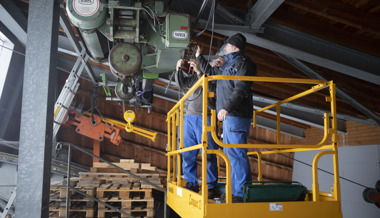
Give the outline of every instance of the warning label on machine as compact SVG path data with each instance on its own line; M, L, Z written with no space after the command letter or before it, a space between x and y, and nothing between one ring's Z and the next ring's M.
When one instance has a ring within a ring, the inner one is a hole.
M281 203L270 203L269 206L270 211L282 211L283 209L283 204Z
M74 0L73 3L73 7L76 13L82 16L90 16L96 13L99 7L99 0Z

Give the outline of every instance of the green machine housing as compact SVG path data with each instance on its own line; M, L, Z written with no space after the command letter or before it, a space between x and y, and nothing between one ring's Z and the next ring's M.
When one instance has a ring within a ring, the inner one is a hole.
M128 4L118 0L108 0L106 7L98 0L94 0L81 6L77 0L66 0L66 10L70 19L74 25L78 27L85 42L89 53L94 59L101 62L106 60L108 49L105 50L103 44L107 44L105 41L113 42L115 49L112 49L108 58L112 57L110 64L114 76L121 80L125 77L130 77L136 75L143 69L143 78L153 79L158 77L158 74L170 72L175 69L176 61L181 58L190 41L190 16L186 14L168 13L168 10L163 1L158 1L148 0L143 3L139 1L132 1ZM159 17L160 24L151 18L152 14L147 16L148 11L154 11L155 15ZM88 15L80 12L82 11L92 11ZM138 56L142 59L131 63ZM155 29L149 24L154 23ZM141 54L136 56L136 51ZM111 54L113 53L117 54L117 56Z
M141 74L143 79L141 90L147 92L152 89L152 80L158 78L160 73L166 73L174 71L178 59L182 58L190 42L190 16L186 14L168 13L168 9L164 2L155 0L135 1L108 0L104 1L98 0L87 1L75 0L66 0L66 11L71 21L79 30L86 45L88 54L96 61L103 62L107 61L110 65L110 70L113 75L120 83L115 90L118 97L123 100L129 100L133 98L135 92L133 89L138 86L137 76ZM151 102L152 97L143 100ZM111 49L108 47L112 45Z
M190 40L190 19L189 15L185 14L167 14L166 18L165 29L166 31L165 46L169 48L183 48L187 46L189 44Z

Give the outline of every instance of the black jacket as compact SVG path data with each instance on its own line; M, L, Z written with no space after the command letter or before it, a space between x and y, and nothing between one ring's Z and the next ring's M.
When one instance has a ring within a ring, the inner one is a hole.
M191 115L202 116L202 103L203 91L202 87L200 87L194 91L188 98L187 101L188 103L186 108L185 109L185 114L187 115ZM182 89L190 89L203 75L203 73L199 75L195 73L186 77L185 78L184 73L181 69L175 73L175 81L176 85ZM210 114L210 109L215 109L215 99L213 98L208 98L208 114ZM215 92L215 87L209 84L209 92Z
M228 115L231 116L247 118L252 118L253 114L253 107L251 87L253 83L248 81L228 80L216 80L216 108L218 113L222 109L228 110ZM201 55L196 58L199 63L202 71L206 71L210 75L224 75L247 76L254 76L257 74L256 67L255 63L250 60L249 58L244 56L242 52L235 52L223 57L227 61L219 68L211 68L204 57Z

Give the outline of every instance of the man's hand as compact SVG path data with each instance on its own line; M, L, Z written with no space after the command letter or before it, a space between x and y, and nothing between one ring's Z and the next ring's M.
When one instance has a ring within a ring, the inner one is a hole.
M214 61L212 65L212 67L219 67L225 63L226 62L224 58L222 57L220 57Z
M180 59L177 61L176 68L177 71L180 70L181 66L183 65L184 61L183 59Z
M192 67L194 71L195 72L199 75L201 72L201 68L200 70L199 64L196 60L192 59L189 60L190 67Z
M218 116L217 116L219 121L223 121L226 120L227 114L228 116L228 111L227 111L223 109L221 109L218 114Z
M201 54L202 50L202 47L198 45L196 47L196 52L195 57L197 57Z

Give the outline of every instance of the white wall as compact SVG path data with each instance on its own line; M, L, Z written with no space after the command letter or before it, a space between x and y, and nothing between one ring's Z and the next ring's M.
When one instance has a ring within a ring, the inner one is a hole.
M353 146L341 147L338 149L339 161L339 166L340 176L360 184L374 189L376 183L380 178L380 145L369 145L367 146ZM373 204L368 203L363 200L362 193L365 188L361 186L345 180L341 178L340 181L341 186L342 208L344 218L380 218L380 209ZM310 190L312 189L312 174L311 167L296 161L294 161L293 180L301 182L303 184ZM330 192L331 187L333 187L333 176L327 173L319 171L318 175L319 177L320 192ZM300 152L295 153L295 159L310 164L312 164L313 159L318 152L316 151ZM324 155L319 162L318 167L329 172L333 172L332 155Z
M0 163L1 164L0 169L0 198L7 201L10 197L12 192L15 187L9 186L5 186L8 185L15 185L17 184L16 180L17 176L16 168L17 169L16 165L9 164L5 163Z

